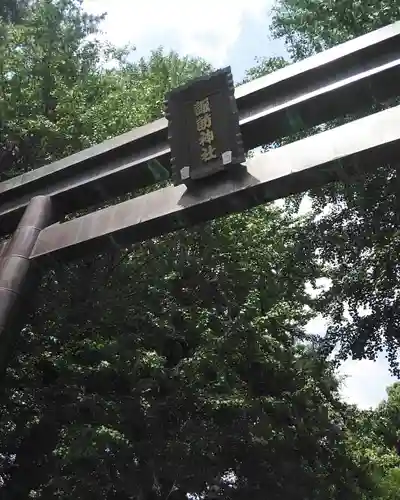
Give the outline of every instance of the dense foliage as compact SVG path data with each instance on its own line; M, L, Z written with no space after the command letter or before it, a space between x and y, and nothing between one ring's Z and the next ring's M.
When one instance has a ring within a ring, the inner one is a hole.
M321 358L304 329L316 309L304 288L325 272L313 258L315 247L303 244L304 222L277 208L262 207L122 250L118 249L67 265L53 261L35 297L35 311L13 345L15 351L0 393L0 493L3 500L90 499L179 500L190 494L199 497L233 499L252 498L322 500L392 500L399 480L395 450L400 399L397 385L390 390L388 401L372 412L360 412L341 403L332 364ZM78 0L34 0L26 2L10 1L1 5L0 74L0 179L19 174L161 116L165 91L211 69L207 62L157 50L149 58L129 63L126 52L96 41L98 19L85 15ZM287 64L278 57L249 72L249 78Z
M57 266L44 282L38 302L43 304L20 339L19 355L9 373L7 391L11 398L2 413L2 427L10 427L1 444L7 461L3 465L6 499L35 488L43 498L73 498L164 498L175 488L174 499L187 492L199 493L228 471L235 474L235 484L220 480L228 498L264 498L266 489L272 498L296 498L300 490L305 498L337 498L346 495L357 498L357 491L368 479L347 449L341 428L343 409L337 398L336 384L324 364L299 351L294 344L306 320L302 282L309 275L308 262L298 263L296 277L291 272L296 252L296 227L279 212L268 212L263 207L246 217L240 216L138 246L111 265L105 256L69 267Z
M361 0L280 0L275 3L271 28L275 37L283 37L292 60L298 60L369 32L399 20L400 16L399 4L397 0L389 0L365 2Z
M324 341L326 352L338 351L340 360L350 356L356 359L369 358L374 360L379 352L386 351L393 373L399 374L398 356L400 319L399 312L399 285L400 270L398 264L399 244L399 179L396 165L377 165L375 170L310 193L313 208L302 230L300 238L322 265L328 286L320 293L317 309L331 321ZM283 37L292 60L296 61L347 40L394 22L400 19L400 5L398 1L379 2L292 0L280 0L275 4L272 28L275 37ZM356 417L351 439L359 457L366 456L371 466L371 474L375 477L380 491L372 498L393 499L398 497L399 485L399 462L394 450L399 450L398 422L395 416L399 415L398 384L389 390L387 403L383 403L376 411L361 413ZM269 71L267 59L252 71L260 73ZM382 102L377 101L374 111L393 105L398 101ZM298 206L299 199L288 202L294 206ZM295 134L290 138L283 138L290 141L296 138Z
M66 0L48 1L42 0L34 3L24 22L11 24L0 21L1 36L0 53L0 96L1 138L0 179L34 168L126 131L160 115L163 105L163 92L184 82L189 78L210 70L210 66L206 62L189 58L179 58L174 52L164 55L162 50L155 51L147 62L142 60L135 64L129 64L126 60L126 51L102 44L95 37L99 19L82 13L81 2Z
M376 165L374 171L353 177L342 183L336 183L310 193L314 207L302 235L302 240L324 265L324 274L330 286L320 296L318 307L321 313L330 317L330 325L325 341L325 346L328 353L338 348L340 360L351 356L355 359L367 358L374 359L382 350L388 353L392 372L399 374L398 358L400 318L399 287L400 269L398 263L400 244L399 178L396 165ZM400 19L400 5L398 1L383 2L299 0L282 0L275 4L272 28L275 37L284 37L291 60L297 60ZM374 111L394 105L396 101L382 102L377 101Z

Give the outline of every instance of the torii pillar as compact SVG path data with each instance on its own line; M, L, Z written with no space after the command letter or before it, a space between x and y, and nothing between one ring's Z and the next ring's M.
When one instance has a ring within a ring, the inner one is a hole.
M29 290L33 280L36 284L34 271L36 266L30 258L31 252L41 231L53 221L54 212L50 196L38 196L32 198L15 232L7 244L0 245L0 380L4 374L12 350L13 332L18 333L15 328L23 326L24 313L20 306L25 306L24 302L29 303L29 294L33 289Z

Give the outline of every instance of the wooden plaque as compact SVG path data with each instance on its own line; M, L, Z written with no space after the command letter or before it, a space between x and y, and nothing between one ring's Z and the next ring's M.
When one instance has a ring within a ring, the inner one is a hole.
M182 183L189 184L193 181L212 175L233 165L244 162L245 158L234 91L231 68L227 67L209 75L198 78L181 87L172 90L166 97L166 113L171 151L172 175L175 186Z

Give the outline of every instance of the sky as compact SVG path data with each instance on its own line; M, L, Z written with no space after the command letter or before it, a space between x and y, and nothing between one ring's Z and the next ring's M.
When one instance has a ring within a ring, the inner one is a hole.
M240 81L248 68L254 66L256 57L285 55L285 46L281 40L272 40L268 28L271 18L271 8L274 0L204 0L195 2L188 0L152 0L137 2L126 0L84 0L84 8L91 13L98 14L106 12L107 16L101 27L104 38L117 45L133 44L137 49L132 54L133 59L149 55L150 51L162 46L167 50L175 50L181 55L188 55L201 57L209 61L216 68L231 65L235 81ZM349 403L356 404L361 408L375 407L386 395L385 388L396 380L390 376L386 359L383 353L375 362L366 360L358 361L349 360L343 363L339 373L346 377L341 390L342 397ZM326 329L326 321L322 318L317 318L310 323L308 328L310 332L323 335Z
M374 407L386 398L386 387L397 380L391 376L388 370L388 364L384 354L381 354L376 361L364 360L359 361L347 360L343 363L338 371L340 376L345 377L341 389L341 395L344 400L349 403L354 404L363 409ZM313 334L324 335L326 330L327 322L321 317L311 320L308 326L308 331Z
M84 0L84 5L87 11L98 14L104 12L109 13L102 27L107 39L118 45L132 44L137 48L133 56L139 57L148 55L150 51L162 45L167 49L173 49L181 55L199 56L213 64L216 68L231 65L235 80L241 80L246 70L255 64L255 57L285 54L284 44L280 41L273 41L270 36L268 30L272 0L204 0L200 1L176 0L150 0L143 2L134 2L127 0Z

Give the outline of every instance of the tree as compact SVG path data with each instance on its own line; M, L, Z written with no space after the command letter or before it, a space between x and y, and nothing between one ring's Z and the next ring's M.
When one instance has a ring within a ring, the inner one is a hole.
M163 48L161 47L151 52L149 59L141 58L138 62L128 66L127 71L130 79L140 86L149 106L147 114L149 120L153 120L158 118L162 115L164 108L165 93L172 89L181 85L189 80L205 74L210 73L213 69L211 65L205 61L195 58L187 57L181 57L174 51L164 54Z
M82 110L100 97L101 86L96 79L97 68L101 52L99 44L95 41L90 41L87 36L93 34L99 19L82 13L79 1L60 0L54 2L47 0L37 0L29 7L29 14L22 23L2 23L0 75L0 117L1 143L0 174L10 176L18 174L59 158L80 149L89 143L87 130L82 129Z
M301 235L303 241L325 265L323 275L332 286L320 294L317 307L320 312L331 319L325 341L327 355L337 348L339 360L349 356L358 359L365 357L373 359L383 350L387 350L391 368L394 373L399 373L397 354L399 346L399 269L397 256L400 249L398 192L399 188L399 179L395 165L377 165L374 171L359 175L354 175L345 182L338 182L308 193L312 197L313 209ZM284 37L292 60L298 60L399 19L399 2L370 3L351 1L322 2L315 0L282 0L275 5L272 29L275 37ZM377 102L373 110L363 110L369 112L394 105L396 101ZM293 133L292 137L284 138L282 142L294 140L300 136ZM325 126L339 124L339 119ZM302 131L303 136L313 131Z
M394 22L400 18L398 0L366 3L359 0L334 0L330 1L312 0L280 0L274 6L271 28L274 38L284 38L288 52L293 60L299 60L326 49Z
M289 62L282 57L275 57L271 58L267 57L261 57L256 59L256 66L251 68L246 71L245 76L243 83L247 82L265 75L278 70L286 66Z
M30 4L30 0L3 0L0 6L0 21L7 23L18 23L22 21Z
M380 499L385 500L395 500L398 496L400 485L400 436L399 432L400 398L400 383L396 383L387 388L387 400L381 403L374 413L375 427L375 432L384 443L386 454L383 456L381 470L382 470L379 483Z
M307 249L299 245L299 224L276 208L260 209L152 240L123 251L110 252L66 265L53 262L35 298L36 308L15 344L16 354L8 370L0 403L0 474L3 484L0 491L4 500L47 499L184 499L188 493L211 496L218 486L226 499L261 498L309 498L316 500L361 499L370 482L364 466L355 459L345 439L345 407L340 403L331 367L312 350L299 345L305 341L304 327L310 317L308 297L304 293L305 283L320 274ZM6 101L2 136L17 143L7 175L30 169L161 115L163 95L169 88L210 68L204 61L178 58L176 54L163 55L160 51L134 65L127 64L123 54L86 39L87 33L95 34L96 20L83 15L78 2L39 1L23 26L7 26L2 86ZM112 70L101 69L99 62L109 53L118 65ZM43 53L52 72L42 62Z
M175 52L164 53L162 48L152 51L148 59L142 58L136 63L128 62L124 52L119 54L118 65L111 69L99 71L95 78L101 89L101 95L97 95L94 104L86 107L84 101L79 105L84 108L84 117L87 128L85 134L90 135L90 142L96 143L115 136L161 117L164 110L164 101L166 92L184 83L190 79L212 71L212 67L207 63L199 58L181 57ZM115 56L115 51L110 52Z
M72 498L164 498L171 492L201 494L218 476L226 498L264 498L266 490L272 498L313 498L317 499L359 498L368 478L351 456L339 425L343 408L338 399L336 386L324 363L296 346L309 315L305 313L304 281L310 276L310 264L297 246L297 227L278 210L258 209L245 216L232 216L224 220L138 245L119 264L109 268L107 255L68 267L58 266L42 285L39 309L21 338L18 358L10 370L8 390L13 394L22 386L17 398L3 413L3 428L13 429L4 434L2 449L16 459L4 470L5 492L12 491L21 466L21 427L29 431L37 420L46 422L45 433L58 436L52 452L36 448L37 457L30 456L30 476L24 469L25 484L33 484L40 498ZM50 402L57 401L57 414ZM23 414L14 405L25 407ZM35 471L40 465L41 477Z
M0 179L16 175L61 158L150 121L162 114L164 93L172 87L183 83L189 78L210 71L211 66L199 59L186 57L180 59L176 53L164 54L161 48L153 52L147 60L141 59L137 64L127 63L128 51L101 44L96 39L96 29L101 17L93 17L84 13L78 0L37 0L32 3L29 15L22 24L3 24L4 37L0 41L0 49L3 56L0 61L0 133ZM113 63L110 69L105 69L107 61Z
M364 460L368 465L371 477L375 483L374 495L369 498L384 500L393 500L398 497L400 457L397 450L398 440L398 418L400 406L399 384L395 383L387 389L388 397L375 410L361 411L353 408L351 418L347 421L352 423L349 427L348 440L357 461Z

